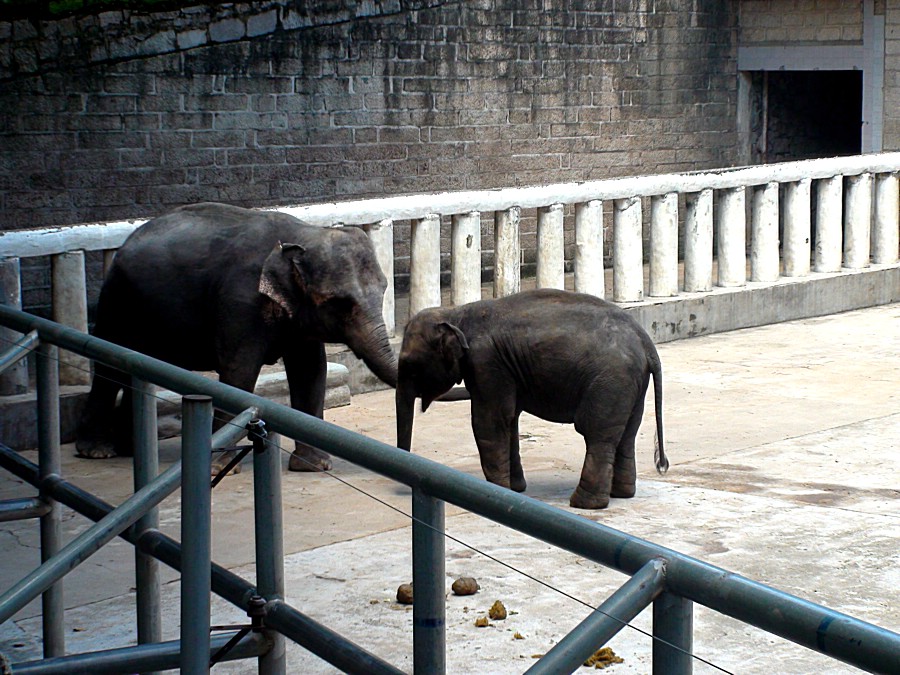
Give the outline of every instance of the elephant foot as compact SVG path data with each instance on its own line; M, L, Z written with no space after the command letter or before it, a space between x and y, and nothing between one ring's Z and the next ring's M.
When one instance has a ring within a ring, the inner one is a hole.
M217 453L214 457L211 464L211 477L215 477L219 475L237 455L238 451L234 450L230 450L225 452ZM235 475L241 473L241 463L238 463L228 471L226 475Z
M635 496L636 492L636 485L634 482L630 483L622 483L614 481L611 487L610 496L616 498L631 498Z
M526 482L523 476L520 478L512 478L510 481L510 489L516 492L525 492L526 488Z
M307 446L308 447L299 447L294 450L290 458L288 468L291 471L306 472L316 472L327 471L332 468L332 462L330 456L318 449Z
M118 456L113 442L102 440L78 440L76 443L76 457L92 459L105 459Z
M607 507L609 503L609 495L605 494L592 494L583 489L579 485L570 497L570 506L574 508L587 509L602 509Z

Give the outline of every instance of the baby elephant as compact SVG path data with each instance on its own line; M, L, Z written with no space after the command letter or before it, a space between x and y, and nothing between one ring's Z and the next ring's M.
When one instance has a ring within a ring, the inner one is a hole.
M406 328L400 353L396 399L398 447L410 450L416 396L422 398L422 411L455 384L464 381L471 397L472 425L486 479L519 492L527 488L519 453L518 419L522 410L552 422L573 423L586 442L586 457L578 487L569 499L572 508L605 509L611 497L628 498L636 493L635 439L642 419L644 400L651 376L654 380L657 443L656 468L661 474L669 468L663 445L661 364L655 346L643 328L624 310L595 296L556 290L542 289L450 308L430 308L415 314Z

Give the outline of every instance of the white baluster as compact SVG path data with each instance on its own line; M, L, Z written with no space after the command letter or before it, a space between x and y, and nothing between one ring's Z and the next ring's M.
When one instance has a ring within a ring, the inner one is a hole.
M718 264L718 285L725 287L743 286L746 281L746 229L745 188L722 189L719 196L717 260Z
M473 211L452 216L451 235L451 301L455 306L481 300L481 217L479 212Z
M751 230L751 280L758 282L769 282L778 280L780 273L778 225L779 207L779 184L774 182L752 189Z
M395 311L394 256L393 225L392 219L383 219L377 223L364 226L364 229L372 242L376 258L387 281L387 285L383 301L383 317L388 334L394 337L396 328Z
M411 226L410 259L410 282L409 317L428 307L441 306L440 277L440 215L431 214L423 218L412 221Z
M83 332L87 332L87 296L84 252L79 250L51 256L52 310L53 320L57 322ZM90 383L90 361L85 357L61 350L60 355L59 380L61 385L81 385Z
M575 291L594 295L603 298L605 294L605 277L603 259L603 216L602 201L592 200L587 202L577 203L575 207L575 244L574 267L574 285Z
M875 264L892 264L898 261L898 247L900 247L900 195L898 195L898 175L894 173L878 174L875 180L875 220L872 235L872 259Z
M521 254L519 235L520 207L512 207L506 210L495 212L494 239L494 297L503 297L520 291L520 258Z
M783 258L784 256L784 275L790 277L797 277L808 276L810 269L810 244L811 228L810 179L805 179L800 181L788 183L785 187Z
M613 257L613 301L618 302L641 301L643 297L642 209L640 197L614 200Z
M21 291L20 260L16 257L4 259L0 259L0 304L22 310ZM26 393L28 386L28 378L27 363L24 359L0 373L0 395L13 395ZM22 338L21 334L11 329L0 326L0 352L5 352L18 340Z
M649 239L650 254L649 259L649 295L659 297L673 296L678 294L678 197L677 192L651 197L651 225Z
M537 258L536 283L538 288L548 288L565 289L564 232L564 208L562 204L554 204L547 207L538 208L537 237Z
M872 185L871 174L864 173L859 175L847 177L847 183L845 217L844 266L851 269L860 269L868 266L870 257L870 241L872 206Z
M816 223L815 272L840 272L842 259L843 215L843 176L839 175L819 180L817 186Z
M686 195L684 263L684 291L689 292L699 292L708 291L712 289L713 249L713 190L708 189L696 193Z

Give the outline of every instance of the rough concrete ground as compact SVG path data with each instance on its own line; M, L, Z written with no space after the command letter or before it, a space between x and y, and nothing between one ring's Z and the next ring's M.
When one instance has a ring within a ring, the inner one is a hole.
M666 444L672 467L664 477L652 470L652 396L638 441L638 494L632 500L613 500L608 510L578 514L900 633L900 473L897 468L900 411L900 304L662 344ZM331 474L284 474L286 598L294 606L406 671L412 672L412 610L393 601L398 585L411 581L409 490L338 459ZM447 510L447 660L449 673L522 673L589 613L626 580L624 576L449 506ZM130 644L134 640L132 555L130 545L117 540L93 556L66 579L67 645L72 652ZM694 622L695 673L851 673L857 670L697 606ZM522 416L522 452L530 496L566 510L584 458L581 438L572 428ZM252 581L252 471L248 465L240 475L229 478L214 491L214 559ZM482 476L464 402L441 404L417 416L413 451L471 474ZM387 442L395 441L392 391L353 396L351 405L326 411L329 421ZM64 476L118 504L131 490L129 459L75 460L69 446L64 450ZM36 524L0 523L0 588L7 588L38 562ZM0 628L0 651L14 662L40 657L40 607L36 601ZM650 612L645 612L609 643L624 662L610 668L609 673L650 673ZM164 637L177 638L179 602L177 576L166 568ZM288 673L334 673L334 669L300 648L290 644ZM162 530L180 539L178 494L162 505ZM475 576L482 589L475 596L455 597L448 589L457 576ZM473 624L499 598L511 615L480 629ZM243 623L241 613L215 598L213 623ZM1 477L0 498L33 494L15 479ZM256 673L255 662L216 665L218 673ZM81 516L67 514L66 528L73 533L89 526ZM161 448L165 464L178 454L177 442L166 441Z

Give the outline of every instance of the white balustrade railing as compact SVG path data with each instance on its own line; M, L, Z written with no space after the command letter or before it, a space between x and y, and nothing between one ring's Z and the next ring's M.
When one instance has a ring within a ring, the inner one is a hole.
M482 227L494 222L493 296L504 296L521 289L520 225L523 209L536 209L536 286L562 288L565 284L565 207L574 209L574 290L604 296L603 211L606 203L612 215L612 301L623 303L676 296L778 280L897 263L900 226L898 187L900 153L894 152L699 172L643 176L530 187L403 196L277 208L309 223L322 226L359 225L367 230L389 282L384 305L385 319L391 332L395 325L394 262L394 223L410 222L409 313L441 304L441 219L450 223L450 303L459 304L482 298ZM87 321L83 251L104 250L108 257L141 222L133 221L0 233L0 300L14 305L19 297L18 259L31 256L52 256L53 318L85 331ZM647 252L644 248L644 201L649 202ZM645 290L644 261L648 262L648 286ZM683 278L679 283L679 258L683 263ZM79 378L77 367L68 378Z

